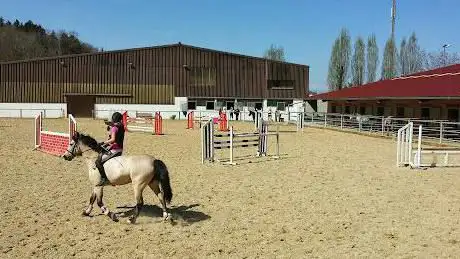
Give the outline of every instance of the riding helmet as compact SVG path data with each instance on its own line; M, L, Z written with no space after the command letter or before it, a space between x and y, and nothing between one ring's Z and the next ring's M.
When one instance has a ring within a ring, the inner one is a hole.
M115 123L121 123L122 121L122 114L118 112L114 112L116 113L113 113L112 118L112 122Z

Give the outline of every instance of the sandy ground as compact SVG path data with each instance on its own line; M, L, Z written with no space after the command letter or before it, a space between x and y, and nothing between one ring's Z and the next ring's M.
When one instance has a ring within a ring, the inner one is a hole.
M1 185L0 258L66 258L74 256L81 258L147 258L258 257L327 258L374 257L410 258L455 257L460 254L460 169L430 169L423 171L395 167L395 141L307 127L303 133L292 132L295 127L281 127L281 159L263 158L243 158L239 165L231 167L217 163L201 165L199 130L185 130L185 121L164 121L165 136L156 136L140 133L129 133L126 139L126 153L150 153L165 161L170 170L174 195L172 212L175 218L175 224L162 222L157 199L149 189L144 190L145 207L135 225L129 225L125 220L115 223L101 213L97 205L93 211L94 217L82 217L81 213L89 198L91 189L87 177L87 172L81 158L70 162L33 150L33 120L3 120L0 129L0 179ZM131 185L104 188L104 200L110 209L120 212L128 209L115 207L135 204ZM79 129L100 139L105 137L105 126L101 120L79 119ZM66 130L66 119L45 119L45 128ZM240 131L250 130L252 125L241 123L234 126ZM234 149L236 154L247 155L251 152Z

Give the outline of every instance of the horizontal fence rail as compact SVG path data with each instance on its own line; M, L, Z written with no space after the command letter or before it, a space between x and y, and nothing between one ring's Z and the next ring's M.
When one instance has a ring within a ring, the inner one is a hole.
M305 125L309 126L341 129L388 136L396 136L399 129L411 122L413 122L415 137L418 133L419 124L423 126L423 133L424 141L428 141L441 144L447 144L460 143L460 123L456 122L452 122L445 120L424 120L417 118L402 118L366 115L352 114L324 113L314 112L305 112Z

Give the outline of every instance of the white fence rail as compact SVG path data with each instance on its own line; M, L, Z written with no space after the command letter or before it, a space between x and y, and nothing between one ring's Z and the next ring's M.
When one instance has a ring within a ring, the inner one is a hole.
M335 128L345 130L351 130L361 132L365 132L383 135L389 135L396 136L399 129L411 122L413 122L414 128L414 135L418 134L418 126L422 124L424 132L423 136L425 140L430 140L441 144L444 143L451 143L453 142L460 143L460 123L456 122L451 122L444 120L423 120L416 118L401 118L352 114L339 114L327 113L305 112L305 126L310 126L331 128Z
M33 118L38 114L42 113L44 118L58 118L65 117L65 110L63 109L41 108L18 108L16 109L12 108L2 109L4 108L0 109L0 117L7 118Z

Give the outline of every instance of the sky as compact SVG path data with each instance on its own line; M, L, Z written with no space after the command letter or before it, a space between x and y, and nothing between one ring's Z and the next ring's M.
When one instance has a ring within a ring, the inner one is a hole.
M254 56L262 56L265 50L272 44L284 47L287 61L310 66L309 84L310 89L322 92L327 90L327 73L330 54L333 43L342 28L348 28L353 43L359 35L365 39L374 32L379 46L379 71L380 69L384 45L391 32L391 12L392 0L234 0L171 0L167 1L153 0L96 0L0 0L0 15L9 20L17 19L24 22L30 19L50 30L76 31L80 39L104 50L110 50L143 47L181 42L185 44ZM420 46L427 51L440 51L445 43L453 44L447 51L460 52L460 0L397 0L395 33L398 46L403 37L408 38L413 31L417 34Z

